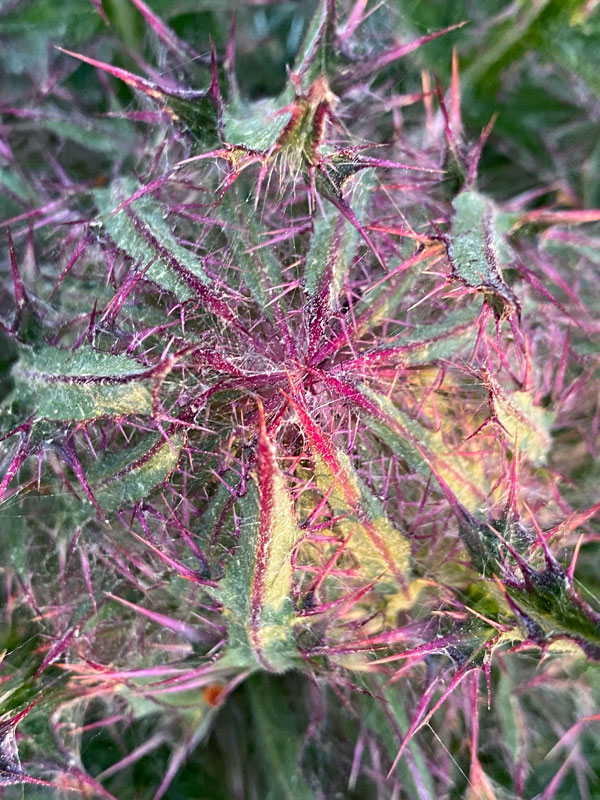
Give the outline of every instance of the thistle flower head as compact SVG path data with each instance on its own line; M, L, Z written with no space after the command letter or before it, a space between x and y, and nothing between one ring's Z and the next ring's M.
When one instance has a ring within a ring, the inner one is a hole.
M597 236L586 231L600 216L554 184L508 198L485 181L484 151L493 123L470 143L455 52L447 92L424 71L421 89L401 95L389 67L460 24L413 39L389 40L377 51L367 32L383 11L366 3L321 2L277 97L251 99L238 86L234 38L205 58L141 0L134 0L165 61L157 68L142 48L126 67L97 59L100 32L77 54L66 41L47 104L71 105L68 114L18 95L5 110L9 142L27 118L58 134L38 175L16 171L28 191L1 225L8 230L3 330L15 353L2 408L2 511L11 551L3 573L7 646L0 723L1 769L7 783L48 781L91 797L173 797L205 790L183 788L197 762L208 780L230 746L258 796L327 797L345 790L353 797L525 796L525 774L550 799L570 768L581 785L583 769L579 750L551 775L529 755L539 744L528 728L537 693L559 696L562 677L587 667L569 686L579 718L562 702L555 723L557 749L594 717L594 676L600 656L600 611L588 593L590 560L577 561L594 542L591 525L599 507L587 482L579 495L573 489L583 468L595 463L597 323L590 298L596 285ZM72 89L80 70L94 69L110 117L83 124L87 100ZM77 137L103 169L95 176L54 146ZM239 721L256 729L264 771L253 770ZM243 796L238 778L219 776L221 795ZM487 758L496 722L505 734L496 761ZM325 769L337 740L344 776ZM17 747L14 728L20 720L29 731ZM585 268L573 273L573 252ZM468 752L454 740L469 736Z

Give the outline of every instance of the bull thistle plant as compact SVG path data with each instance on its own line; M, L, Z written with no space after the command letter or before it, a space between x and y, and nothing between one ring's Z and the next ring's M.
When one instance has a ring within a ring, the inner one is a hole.
M430 1L416 31L402 2L184 2L24 0L0 4L5 73L0 131L2 246L1 564L0 797L243 800L599 798L600 605L597 598L599 431L598 306L600 249L597 130L600 98L590 49L600 28L598 10L592 2L493 3L451 21Z

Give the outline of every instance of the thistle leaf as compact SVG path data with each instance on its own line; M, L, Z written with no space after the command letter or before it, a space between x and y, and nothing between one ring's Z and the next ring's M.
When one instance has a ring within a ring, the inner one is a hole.
M486 482L481 463L450 451L444 441L441 431L429 430L393 404L390 398L368 387L364 383L351 384L327 377L327 382L334 392L356 404L359 413L367 426L400 455L412 469L426 476L439 474L451 489L458 499L468 507L478 507L487 493Z
M384 441L393 442L402 456L412 468L429 477L432 465L444 478L461 502L470 507L479 505L485 492L486 483L480 463L451 452L445 443L441 432L426 429L407 414L396 407L389 398L361 385L360 390L374 405L380 417L374 415L365 420L370 427L381 435Z
M293 99L293 93L288 97L282 97L277 100L263 99L249 103L238 99L228 107L224 119L223 133L226 142L231 145L258 152L264 152L276 144L291 119L291 111L284 109Z
M452 277L469 287L482 292L498 319L520 313L518 298L502 278L502 267L510 264L512 257L510 249L497 222L497 211L491 200L475 190L465 190L458 194L453 201L454 214L452 220L450 232L446 243L452 270Z
M108 73L121 80L132 88L146 95L159 105L172 119L176 123L182 127L204 148L210 148L216 145L220 139L219 133L221 109L221 102L216 75L216 69L213 63L213 77L210 88L203 91L165 87L136 75L128 71L62 48L56 48L69 55Z
M292 73L303 79L305 84L308 85L321 74L326 74L333 54L335 34L335 0L320 0L319 6L314 15L303 40L293 66Z
M132 259L139 269L145 269L145 277L164 289L175 294L181 302L194 297L196 286L207 286L210 282L197 257L177 243L165 219L164 210L159 203L147 196L141 197L114 214L117 207L141 189L140 185L131 178L116 181L110 189L99 190L94 194L103 220L103 227L119 249Z
M88 471L87 476L98 503L103 512L108 514L124 507L130 506L144 499L173 472L178 463L183 445L183 436L179 433L171 433L166 441L162 436L148 435L136 445L119 452L103 455Z
M415 366L431 363L439 359L449 359L460 348L472 346L477 336L476 318L480 310L471 306L451 312L440 322L417 326L408 333L398 338L398 344L392 343L370 351L358 357L344 362L344 370L366 369L388 364L407 366Z
M494 414L512 443L517 437L519 446L519 452L534 465L544 464L552 444L550 430L555 415L543 407L534 404L534 399L532 391L509 391L503 388L500 384L486 369L482 375L484 383L490 394L490 404Z
M291 627L294 613L290 597L292 578L291 558L293 550L301 535L292 510L290 498L276 460L274 445L267 432L261 407L261 422L258 446L256 478L239 504L241 515L240 540L221 586L220 599L224 607L228 625L228 652L223 663L234 663L238 666L260 666L271 671L280 672L293 666L297 652Z
M540 571L525 568L523 583L517 586L509 584L507 591L512 607L523 626L528 637L537 644L542 646L562 638L575 642L591 660L600 661L600 614L579 598L562 569L547 569Z
M230 224L224 231L243 280L255 301L268 317L273 320L275 315L273 307L270 305L272 288L279 285L282 280L280 266L272 251L267 247L261 247L257 228L249 207L234 188L223 200L223 216Z
M210 287L211 282L197 257L177 242L165 220L165 212L157 202L145 194L131 201L136 192L142 192L138 184L129 178L115 183L110 190L99 190L95 195L101 214L105 215L104 228L119 249L134 261L137 269L161 288L173 293L182 302L193 299L204 305L206 309L234 327L241 328L237 318L225 301Z
M327 496L334 514L345 517L335 525L349 541L348 549L360 563L360 574L370 579L379 578L378 590L385 594L398 591L399 586L406 587L410 561L410 547L405 536L388 518L381 503L360 480L353 469L349 458L338 450L336 456L339 468L335 475L330 468L316 458L315 476L317 485ZM336 487L338 480L358 493L360 499L352 503L344 490Z
M310 301L306 312L309 341L309 352L311 356L321 335L327 316L338 310L340 294L344 287L359 240L359 233L335 207L327 206L315 223L313 236L306 260L304 274L304 285ZM371 182L368 172L357 185L353 197L353 208L359 219L364 214L370 195Z
M51 347L21 348L21 355L12 372L15 383L12 401L34 410L36 418L57 421L80 421L105 417L120 417L132 414L150 414L152 407L152 398L147 379L152 371L134 359L125 356L99 352L88 346L83 346L74 351L69 351Z
M302 430L310 445L315 463L315 475L318 488L325 493L335 515L344 515L345 519L337 524L349 542L348 549L355 555L361 566L361 572L369 579L384 576L380 588L397 591L399 586L406 586L410 551L409 545L403 533L394 526L387 516L380 501L376 499L357 475L347 455L339 450L324 432L319 429L308 413L301 405L290 399L299 419Z

